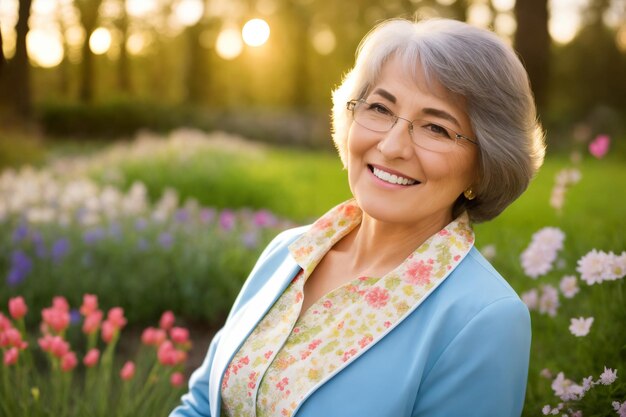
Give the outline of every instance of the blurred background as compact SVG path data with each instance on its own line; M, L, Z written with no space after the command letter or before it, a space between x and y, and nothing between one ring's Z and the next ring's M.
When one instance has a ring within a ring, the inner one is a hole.
M543 124L547 131L548 157L529 190L496 219L476 226L477 246L527 303L532 315L533 343L524 416L536 416L546 404L559 404L552 381L564 371L569 385L591 375L596 379L606 366L620 371L615 385L595 387L583 400L566 404L590 417L616 415L611 402L626 400L626 336L622 328L626 320L626 235L626 0L9 0L0 0L0 312L11 297L23 296L30 308L26 323L36 330L41 311L57 294L66 297L75 314L69 333L76 340L80 334L78 307L84 294L97 294L102 309L123 306L129 325L123 340L138 340L140 326L155 325L164 310L171 310L190 330L194 344L186 372L199 365L214 331L221 326L241 286L264 246L283 229L310 222L350 196L346 175L330 139L331 92L353 64L357 44L375 24L390 17L450 17L493 30L517 49L528 71ZM559 238L556 247L527 255L544 228ZM570 330L575 317L596 319L587 336Z
M15 128L25 121L36 124L37 132L49 137L109 138L132 135L141 127L163 132L182 125L208 130L217 129L241 134L252 139L278 143L330 148L329 127L330 91L352 65L357 44L374 24L390 17L449 17L494 30L518 50L530 75L542 119L548 129L550 150L563 148L577 126L612 135L622 130L626 103L626 0L355 0L351 1L307 0L1 0L0 21L3 57L0 66L1 130Z

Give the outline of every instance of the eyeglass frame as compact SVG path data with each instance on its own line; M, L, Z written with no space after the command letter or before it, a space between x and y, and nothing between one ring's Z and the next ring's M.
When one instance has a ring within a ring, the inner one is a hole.
M412 138L413 126L413 122L417 120L423 120L419 119L410 120L399 116L389 109L387 109L390 114L390 119L393 119L393 124L386 130L375 130L368 127L364 126L357 122L361 126L365 128L374 132L381 133L385 133L390 131L397 123L399 119L409 122L409 133ZM464 139L473 144L478 146L478 142L476 139L472 139L459 133L445 125L439 123L441 127L450 131L455 134L454 138L449 138L456 141L454 142L457 143L458 139ZM351 99L346 104L346 108L352 112L353 118L356 121L354 117L354 112L356 107L358 103L372 105L364 99Z

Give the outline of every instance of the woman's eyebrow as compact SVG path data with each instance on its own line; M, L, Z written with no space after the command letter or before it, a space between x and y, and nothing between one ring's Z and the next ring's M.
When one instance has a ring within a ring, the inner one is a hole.
M397 101L396 97L388 91L381 88L377 88L371 93L373 94L377 94L390 101L390 102L395 104Z
M455 125L459 128L461 127L457 119L449 113L443 110L434 108L422 108L422 113L440 118L449 121ZM377 94L390 101L391 103L396 104L397 102L397 98L393 94L386 90L382 88L377 88L373 90L372 94Z
M425 108L421 110L425 114L434 116L443 119L447 120L454 124L459 128L461 128L460 124L459 123L456 118L449 113L443 110L432 108Z

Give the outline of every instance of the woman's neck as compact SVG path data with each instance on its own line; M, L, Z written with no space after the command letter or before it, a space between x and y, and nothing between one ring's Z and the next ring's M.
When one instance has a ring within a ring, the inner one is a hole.
M337 244L333 249L344 254L346 259L349 263L348 267L356 273L367 273L371 276L381 276L390 271L404 261L410 254L430 237L446 226L451 220L446 217L430 219L413 225L385 223L375 219L364 213L361 223Z

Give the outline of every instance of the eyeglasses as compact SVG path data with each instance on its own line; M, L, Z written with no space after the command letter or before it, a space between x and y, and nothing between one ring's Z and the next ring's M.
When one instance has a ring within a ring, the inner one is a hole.
M430 120L424 119L409 120L396 115L384 105L379 103L369 103L362 99L358 100L351 100L347 102L347 109L352 111L354 121L361 126L369 130L380 133L384 133L390 131L396 124L399 119L406 120L409 124L409 132L413 143L425 149L438 152L447 152L452 150L458 143L459 139L464 139L475 145L478 144L476 140L462 135L438 122L434 122Z

